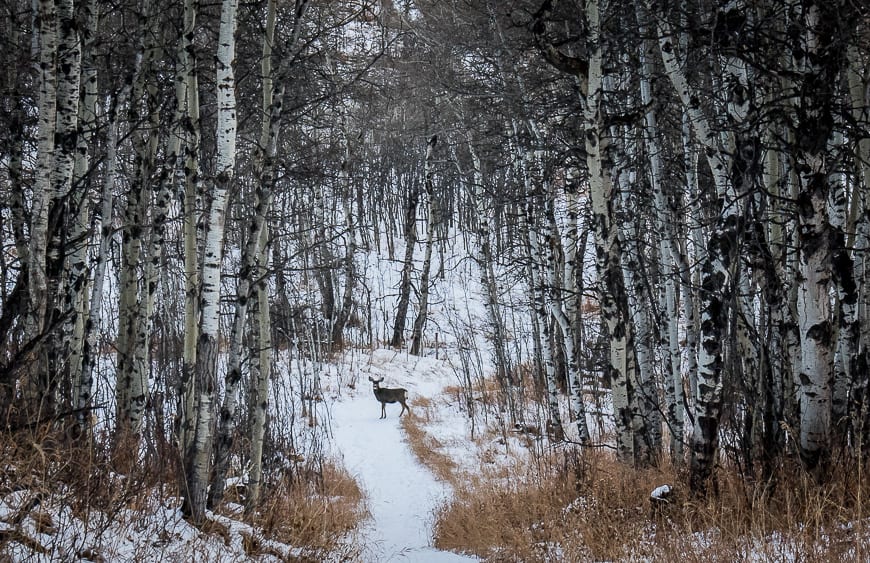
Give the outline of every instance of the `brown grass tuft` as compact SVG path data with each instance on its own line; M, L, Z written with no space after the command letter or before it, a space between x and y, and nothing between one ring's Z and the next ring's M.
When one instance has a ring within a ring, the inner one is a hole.
M340 552L357 549L347 543L348 537L367 514L364 505L364 496L357 483L348 472L336 464L325 462L317 467L309 468L293 479L287 477L263 494L264 501L254 519L254 523L262 528L267 538L303 548L315 560Z
M565 506L572 497L572 488L562 480L544 480L532 487L520 480L512 481L493 479L484 469L478 479L472 480L456 489L452 503L444 507L437 517L435 529L435 546L441 549L470 552L481 557L489 557L499 560L533 561L546 559L547 554L540 552L540 546L552 539L554 527L548 524L557 516L558 506Z
M413 413L403 417L401 422L408 442L414 455L441 481L453 483L455 478L456 463L440 451L444 447L435 437L425 431L425 425L432 422L435 416L434 403L427 398L419 398L415 400Z

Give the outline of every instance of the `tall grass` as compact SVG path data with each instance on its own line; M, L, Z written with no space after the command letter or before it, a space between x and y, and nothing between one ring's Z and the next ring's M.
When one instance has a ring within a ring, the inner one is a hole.
M637 469L616 461L611 451L604 449L581 450L562 445L549 448L542 456L520 447L498 464L482 457L445 473L455 490L452 500L437 513L434 540L437 548L472 553L486 561L670 561L706 563L740 561L861 562L870 560L870 525L864 500L870 491L866 477L866 464L843 454L823 485L811 478L795 463L783 463L776 473L776 485L753 481L728 465L718 467L716 492L703 499L691 496L684 484L688 482L685 469L666 462L655 468ZM439 456L437 441L426 433L425 418L405 423L413 451L440 476L444 462ZM649 494L661 484L670 484L675 492L666 506L653 509Z
M364 495L358 484L345 469L331 462L324 462L316 469L308 469L300 476L291 479L289 475L264 492L264 501L252 522L262 530L265 537L290 545L301 547L312 561L322 561L328 557L349 560L362 549L352 540L352 533L367 515L364 503Z

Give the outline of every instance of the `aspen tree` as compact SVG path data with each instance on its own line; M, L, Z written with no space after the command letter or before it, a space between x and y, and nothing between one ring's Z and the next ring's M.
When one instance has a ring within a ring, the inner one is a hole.
M678 465L682 463L685 419L683 378L679 337L679 317L677 309L679 273L675 256L679 251L673 219L664 186L662 155L663 148L661 143L657 115L652 94L652 78L654 73L652 55L655 48L653 40L647 39L649 30L646 10L640 7L637 11L638 29L642 40L639 49L640 77L640 103L647 109L644 113L644 141L647 146L649 165L649 180L653 191L656 210L656 226L659 233L659 253L665 278L662 299L664 303L662 310L664 355L667 424L670 434L670 448L672 459ZM692 293L687 282L682 296L687 300L685 307L687 319L691 322L693 311ZM687 333L694 333L693 328L689 326Z
M142 59L131 90L130 102L127 109L129 121L136 127L131 136L134 156L134 170L127 196L122 229L121 260L119 280L118 361L115 389L115 432L117 461L122 464L133 463L138 452L138 446L148 392L147 345L145 292L142 262L147 255L145 244L148 235L147 220L157 162L160 139L161 106L160 93L155 77L163 54L157 32L160 26L158 18L145 18L140 31ZM144 13L153 15L154 4L148 1L143 7Z
M70 252L65 263L67 281L64 305L64 310L69 311L63 331L64 336L63 355L67 360L66 370L72 392L71 403L79 409L86 405L79 405L79 394L77 390L81 388L82 352L88 315L88 249L87 238L90 232L91 206L90 202L91 188L87 175L91 162L93 137L97 127L98 76L93 54L93 45L98 25L98 14L95 0L90 0L84 4L84 26L82 30L81 79L81 101L79 105L79 128L81 132L77 136L72 182L74 189L71 195L71 210L75 210L69 229L71 241L79 241ZM85 414L82 410L78 417L81 423Z
M404 220L404 234L405 250L399 290L399 294L390 346L397 348L403 345L405 340L404 333L409 305L412 286L413 260L418 237L416 225L417 219L417 211L420 199L420 193L417 181L409 178L407 185Z
M36 69L38 80L38 126L36 166L33 183L33 198L29 228L29 242L26 255L28 280L27 287L29 297L25 333L27 340L34 342L42 340L48 306L48 279L46 270L49 230L49 213L53 195L52 171L55 146L57 91L56 63L57 41L57 20L56 3L52 0L40 0L36 5L34 40L38 47L38 61ZM42 400L43 383L48 370L38 344L35 349L35 356L23 387L28 401Z
M216 79L218 96L217 121L217 162L211 188L212 199L206 226L204 253L201 269L201 298L202 307L194 376L195 417L193 436L184 457L186 480L184 511L197 525L204 520L211 464L217 368L221 268L228 192L233 180L235 167L237 116L234 67L235 49L235 33L237 22L237 0L223 0L218 41Z
M178 53L180 77L183 81L186 95L185 104L185 135L180 166L184 174L182 191L183 195L183 226L184 278L185 295L184 306L184 334L182 356L182 365L179 390L178 439L182 456L187 452L193 439L195 419L195 372L199 326L199 305L200 279L198 249L199 200L202 187L199 156L201 136L200 123L198 71L196 52L192 40L196 27L198 4L197 0L185 0L183 7L183 30Z
M852 306L857 298L851 277L851 260L841 247L843 243L843 231L832 225L829 210L831 161L828 152L834 126L835 87L845 70L847 41L856 18L849 17L854 7L850 2L818 2L808 1L797 7L794 15L804 31L791 48L798 75L794 145L800 188L797 201L800 226L800 272L797 307L801 346L800 389L800 425L799 444L801 459L806 469L820 479L825 477L832 447L832 386L835 345L831 291L837 289L844 304ZM849 311L843 311L847 323Z
M410 353L416 355L422 355L423 347L423 332L428 316L428 301L430 289L429 285L432 255L438 219L435 214L436 205L432 166L432 160L435 147L437 143L437 135L432 135L427 142L427 147L424 162L424 192L426 196L425 202L428 216L427 225L427 234L424 249L424 258L421 271L418 312L413 325Z

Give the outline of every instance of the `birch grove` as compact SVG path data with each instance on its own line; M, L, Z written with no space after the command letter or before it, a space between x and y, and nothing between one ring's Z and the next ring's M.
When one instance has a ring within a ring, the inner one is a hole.
M355 2L173 3L165 0L109 5L99 0L8 1L0 14L0 109L6 126L0 133L0 423L9 433L47 424L94 448L105 447L115 471L126 474L157 465L175 476L186 515L200 525L239 489L252 516L303 456L316 467L329 434L320 381L329 361L358 349L392 347L423 356L440 355L447 328L461 333L456 369L471 424L539 426L541 442L581 455L602 447L630 466L645 467L669 458L695 494L712 494L720 471L733 469L770 489L789 462L824 482L835 459L867 454L870 417L870 266L870 16L862 3L845 0L682 2L591 0ZM465 268L472 270L481 326L461 326L458 298L441 280ZM476 383L492 378L497 400L476 405ZM443 313L455 327L433 324Z

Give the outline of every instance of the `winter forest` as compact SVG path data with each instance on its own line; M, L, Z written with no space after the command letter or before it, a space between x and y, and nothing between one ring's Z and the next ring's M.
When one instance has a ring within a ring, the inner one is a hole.
M400 475L427 474L444 494L426 508L425 551L402 560L604 561L861 561L870 556L868 454L870 447L870 7L862 0L117 0L0 0L0 476L0 560L178 560L387 561L368 545L375 527L387 538L404 532L377 519L378 494L364 484L367 463L407 453ZM406 387L409 412L397 403L382 404Z

